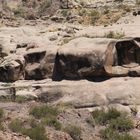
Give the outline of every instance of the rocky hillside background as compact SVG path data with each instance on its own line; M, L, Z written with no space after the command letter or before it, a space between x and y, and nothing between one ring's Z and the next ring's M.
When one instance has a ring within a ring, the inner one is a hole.
M140 2L139 0L88 0L1 0L0 3L0 17L4 19L10 18L11 20L19 18L23 18L27 20L33 20L41 18L42 19L49 20L57 22L65 22L82 24L89 25L106 25L114 23L118 21L120 17L127 15L129 13L133 12L137 9L138 9Z

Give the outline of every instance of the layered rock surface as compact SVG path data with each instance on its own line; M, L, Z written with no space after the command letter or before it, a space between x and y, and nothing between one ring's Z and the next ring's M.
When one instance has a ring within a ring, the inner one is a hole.
M54 80L58 80L67 79L71 80L82 79L92 79L95 77L104 76L108 77L117 76L129 76L127 75L135 76L139 76L139 46L139 38L130 38L122 40L118 40L102 38L90 39L92 38L81 37L71 41L67 44L61 47L57 46L49 46L34 44L26 44L17 45L16 50L6 54L9 55L1 58L1 73L3 73L3 78L1 75L1 81L14 81L22 79L33 80L41 80L47 78L51 78Z
M134 105L139 105L138 101L139 99L139 86L138 88L139 78L115 78L107 80L108 76L128 76L131 71L131 76L139 76L139 59L136 54L136 60L135 57L134 52L139 52L139 38L130 38L122 40L111 39L103 38L103 35L99 38L94 38L94 35L100 33L99 30L103 34L112 27L97 27L96 29L93 27L86 28L78 26L66 26L58 25L58 27L54 26L44 27L41 26L34 30L33 27L8 28L2 28L0 30L2 54L0 67L2 71L1 77L1 81L16 81L10 84L1 83L1 97L14 94L20 96L34 97L31 99L38 99L47 102L57 103L64 102L70 102L76 107L86 107L99 106L113 104L118 104L124 107ZM125 52L126 52L125 56L129 58L130 62L123 61L119 62L116 56L116 44L123 44L122 47L126 48ZM105 62L109 55L109 60L113 60L109 63L111 67L111 71L107 71ZM132 30L127 30L126 35L140 36ZM68 39L70 43L67 43L62 46L61 44L64 39ZM63 81L55 82L50 79L59 80L68 79L69 81ZM79 80L81 79L87 79L91 81L71 81L72 80ZM16 89L15 93L11 92L11 86ZM109 48L109 42L113 42L111 46L113 51ZM85 32L90 37L80 37L85 36ZM130 25L128 25L123 28L128 29ZM111 54L107 54L108 49ZM116 24L114 29L115 31L117 27ZM133 46L128 50L129 46ZM39 80L37 81L31 81L33 80ZM28 80L30 81L23 81Z

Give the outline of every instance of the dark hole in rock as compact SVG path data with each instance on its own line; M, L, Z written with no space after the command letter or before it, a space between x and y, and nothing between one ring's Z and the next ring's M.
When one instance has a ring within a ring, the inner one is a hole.
M36 52L30 53L24 56L27 63L29 63L40 62L44 57L46 53L46 51L42 51L44 52Z
M120 66L134 64L134 63L136 64L140 64L140 48L132 41L121 41L123 42L118 42L116 45L117 53L118 61L118 65Z

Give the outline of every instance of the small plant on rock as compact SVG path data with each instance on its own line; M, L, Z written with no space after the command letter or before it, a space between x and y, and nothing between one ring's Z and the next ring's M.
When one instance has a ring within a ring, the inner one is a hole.
M36 127L28 128L29 129L25 128L22 130L22 134L29 136L31 139L36 140L48 140L48 138L46 136L45 132L45 128L41 125L37 125Z
M42 119L42 123L48 126L54 127L56 130L60 130L61 128L61 123L55 118L57 117L46 117Z
M4 116L4 110L2 109L0 109L0 130L3 130L4 128L2 123Z
M134 128L134 124L132 120L130 118L126 117L118 117L118 118L111 121L110 123L110 127L121 132L126 131L128 131Z
M45 105L41 105L43 106L34 107L30 112L31 116L32 115L37 119L41 119L42 124L45 125L53 127L57 130L60 130L61 128L61 124L57 119L57 117L59 113L58 109L56 108Z
M81 136L81 128L77 126L73 125L69 125L65 127L64 130L64 131L70 135L73 139L74 140L80 140Z
M20 132L22 127L21 126L23 125L21 120L17 119L13 120L9 125L9 128L14 132Z
M96 110L92 112L92 116L96 123L103 125L109 123L112 119L116 119L116 118L121 116L121 113L117 110L114 108L110 108L106 113L104 109L98 110Z
M4 116L4 112L3 109L0 109L0 118L1 120Z
M104 140L138 140L136 138L125 132L126 133L120 133L116 131L115 131L111 128L107 128L105 129L100 131L101 138Z
M120 39L124 37L125 35L125 33L123 32L118 32L110 31L107 33L105 33L104 37L109 38Z
M17 132L22 134L25 135L29 136L32 140L48 140L48 139L45 133L45 128L42 124L38 123L37 123L34 121L27 121L24 125L24 122L22 120L16 119L14 120L9 124L9 127L13 132Z
M55 108L45 105L41 105L43 106L38 106L33 108L32 110L31 108L30 114L32 115L37 119L43 118L44 117L48 117L57 116L59 112L57 108Z

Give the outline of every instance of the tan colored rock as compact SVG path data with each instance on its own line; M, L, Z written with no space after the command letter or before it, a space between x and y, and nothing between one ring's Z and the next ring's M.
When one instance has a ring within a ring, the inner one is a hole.
M0 81L8 82L11 81L15 81L20 79L24 79L25 64L25 60L22 56L14 55L10 55L8 56L3 58L3 60L1 60L0 67Z
M53 129L50 128L50 130L48 127L47 131L47 135L50 140L57 140L55 139L60 140L73 140L70 136L70 135L66 133L61 131L57 131Z
M54 66L56 53L57 53L57 47L52 48L50 47L37 47L39 48L35 48L27 50L27 51L24 56L26 61L25 74L25 79L29 80L33 80L33 79L37 80L41 80L47 78L52 78Z
M110 39L102 38L94 38L94 39L82 37L73 40L59 49L56 57L54 73L54 80L58 80L67 79L71 80L82 79L93 79L94 77L101 76L110 76L108 77L117 76L139 76L140 74L139 68L140 61L139 57L140 47L140 39L138 38L131 38L119 40Z
M0 139L3 140L20 140L18 139L23 140L31 140L29 137L25 136L23 136L19 134L8 132L4 132L0 131Z
M38 97L41 101L55 103L69 103L73 105L78 108L82 108L86 107L87 108L101 106L107 106L110 104L120 104L124 106L135 105L139 105L140 103L139 83L140 79L138 78L131 78L127 77L129 78L113 78L109 80L107 80L103 82L97 82L97 83L84 80L76 81L69 81L53 82L49 81L45 83L38 89L36 91Z

